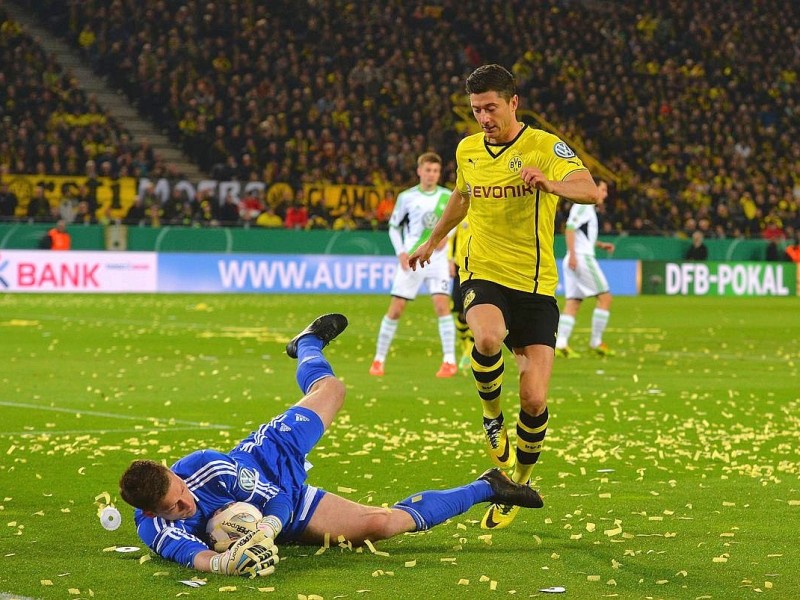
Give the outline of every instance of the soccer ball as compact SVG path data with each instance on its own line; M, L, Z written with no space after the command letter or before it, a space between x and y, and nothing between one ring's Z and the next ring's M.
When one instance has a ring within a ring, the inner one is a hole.
M217 552L224 552L239 538L256 530L257 526L263 515L256 506L243 502L233 502L217 510L206 525L206 530L209 540L209 545Z

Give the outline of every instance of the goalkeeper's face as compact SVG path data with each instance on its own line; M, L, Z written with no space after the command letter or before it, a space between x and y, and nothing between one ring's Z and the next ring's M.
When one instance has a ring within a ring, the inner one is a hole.
M169 473L170 482L168 490L162 499L157 510L152 515L168 520L180 520L189 518L193 516L197 509L196 503L194 497L183 480L172 472Z

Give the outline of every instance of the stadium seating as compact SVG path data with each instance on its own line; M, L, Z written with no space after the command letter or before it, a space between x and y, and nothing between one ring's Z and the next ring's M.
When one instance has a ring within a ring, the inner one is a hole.
M759 236L770 222L789 235L800 226L800 142L795 134L799 124L800 7L799 3L654 0L615 2L510 0L490 10L479 0L431 0L428 4L273 0L269 2L161 2L40 0L34 7L51 28L81 47L88 61L111 79L213 176L228 172L243 180L285 181L295 188L307 182L376 184L413 182L414 160L421 151L432 147L445 157L444 179L454 180L454 148L469 122L463 91L464 78L476 65L496 61L512 69L518 77L522 107L597 159L617 176L604 217L605 232L688 235L697 227L709 237ZM568 207L563 206L557 223L562 224Z

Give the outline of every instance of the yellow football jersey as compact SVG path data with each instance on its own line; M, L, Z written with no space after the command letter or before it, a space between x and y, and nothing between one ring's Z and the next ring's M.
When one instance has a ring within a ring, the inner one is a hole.
M471 199L467 217L471 227L463 243L459 243L457 260L461 270L461 282L471 279L488 280L513 289L554 296L558 277L553 248L556 205L560 197L526 185L518 174L524 166L537 166L549 180L562 180L575 170L585 170L583 163L566 144L554 135L525 125L516 138L507 144L495 145L486 142L484 134L480 133L464 138L459 144L456 152L457 168L456 188Z

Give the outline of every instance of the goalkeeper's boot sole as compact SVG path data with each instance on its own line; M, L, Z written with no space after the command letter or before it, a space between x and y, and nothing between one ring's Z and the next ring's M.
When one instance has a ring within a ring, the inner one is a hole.
M484 472L478 479L486 481L490 484L493 494L488 500L496 505L511 505L519 507L532 508L541 508L544 504L542 499L538 492L526 484L515 483L510 477L498 468L493 468Z
M516 453L512 451L507 433L502 416L492 419L483 417L483 425L488 445L487 449L493 463L500 468L512 468L516 460Z
M300 339L305 336L312 335L320 339L323 343L323 348L344 331L348 324L348 320L344 315L336 313L332 313L319 316L289 342L286 347L286 352L289 357L297 359L297 346Z
M481 528L490 530L507 528L512 523L520 509L519 506L500 504L492 504L485 514L481 522Z

